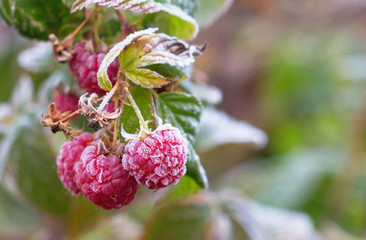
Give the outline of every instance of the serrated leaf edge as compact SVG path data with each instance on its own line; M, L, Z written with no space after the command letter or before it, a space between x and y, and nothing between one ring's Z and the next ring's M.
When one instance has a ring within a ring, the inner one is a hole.
M113 61L118 57L125 47L129 44L135 39L144 35L151 34L157 31L159 29L155 28L148 28L150 29L141 30L129 35L122 41L116 44L107 54L104 58L97 72L98 84L103 90L107 91L111 90L112 86L112 84L108 76L107 72L108 68Z

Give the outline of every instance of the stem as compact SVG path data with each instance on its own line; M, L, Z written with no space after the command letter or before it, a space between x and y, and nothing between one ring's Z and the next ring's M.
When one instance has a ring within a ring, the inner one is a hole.
M97 111L99 113L101 113L110 100L113 96L116 91L120 85L121 84L120 82L116 82L116 83L113 87L104 98L102 102L98 108Z
M115 11L117 15L119 21L121 25L122 31L123 39L125 39L127 35L126 28L126 24L125 20L123 16L119 10L115 9Z
M81 111L81 109L79 109L69 115L63 119L62 118L61 122L65 122L79 114Z
M100 41L98 29L99 24L98 23L98 19L97 14L94 19L94 25L93 27L94 37L96 44L97 48L99 47Z
M116 146L118 135L118 125L120 118L119 116L114 122L114 130L113 141L112 146ZM115 108L116 110L119 106L119 102L117 99L115 102Z
M65 41L65 43L63 45L65 48L69 46L73 40L76 35L82 28L87 23L91 16L95 14L95 12L92 12L94 13L88 15L86 18L74 31Z
M124 88L128 98L129 98L131 104L140 122L141 127L147 131L149 131L149 130L146 124L145 120L144 120L140 110L137 105L132 96L128 88L126 87Z

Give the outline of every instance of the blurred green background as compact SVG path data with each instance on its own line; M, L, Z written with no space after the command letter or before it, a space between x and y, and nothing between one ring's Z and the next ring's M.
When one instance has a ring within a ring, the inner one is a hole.
M196 60L196 80L216 86L223 92L223 100L217 107L236 119L244 121L264 131L269 138L266 147L256 147L252 144L233 143L221 144L214 148L197 148L209 178L212 192L202 193L190 202L192 213L202 213L194 218L201 224L193 224L189 222L179 223L198 234L185 239L270 239L289 240L300 239L309 240L322 239L333 240L366 239L366 97L365 93L366 79L366 2L361 0L310 0L306 1L288 0L236 0L228 11L214 23L202 28L195 43L207 42L209 46L203 55ZM160 233L155 225L160 223L151 219L170 219L173 223L179 214L170 217L170 212L187 211L177 206L169 206L174 209L164 209L146 220L142 213L145 209L151 210L153 203L146 204L137 203L139 210L132 210L132 222L124 215L113 221L86 235L82 239L115 239L108 236L110 228L125 225L120 236L127 236L126 229L130 228L133 234L125 239L133 239L145 230L152 233L147 239L176 239ZM34 44L23 39L12 29L0 24L0 101L4 104L11 99L11 94L21 74L17 58L20 51ZM24 198L20 200L17 212L7 212L5 206L15 205L13 201L6 201L9 194L4 191L0 208L0 233L4 232L5 239L22 239L31 235L35 239L43 234L36 223L30 225L28 219L42 218L40 222L50 224L63 224L54 219L44 221L46 217L24 207ZM50 61L46 72L28 72L32 77L36 92L40 89L42 80L58 67ZM223 215L207 213L206 202L209 206L218 199L220 203L220 209L236 223L225 229L228 220ZM255 222L268 231L269 235L255 232ZM200 234L199 227L206 229L217 228L212 236L207 232ZM2 120L6 122L6 107L0 107ZM235 237L226 238L226 230L236 231ZM252 215L253 222L240 220L246 214ZM39 115L40 111L28 105L27 109ZM17 235L18 226L29 233ZM200 219L215 218L211 225ZM247 231L241 235L235 228L242 228ZM9 220L11 215L14 223L3 224ZM75 201L74 207L85 204ZM238 204L236 196L244 201ZM33 129L34 134L41 130ZM140 223L147 223L147 228ZM84 216L89 214L85 209Z

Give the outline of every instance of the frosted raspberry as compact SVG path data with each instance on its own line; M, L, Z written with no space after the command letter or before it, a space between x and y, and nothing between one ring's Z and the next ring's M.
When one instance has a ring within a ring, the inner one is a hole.
M78 104L79 98L75 96L71 95L68 95L63 93L55 92L54 97L54 101L59 112L62 113L69 111L73 112L77 110L78 108Z
M88 144L94 140L93 134L88 133L83 134L73 139L75 140L65 142L62 146L59 154L57 157L56 162L58 167L57 172L61 181L66 188L70 190L73 195L77 195L80 191L76 184L75 180L75 176L74 167L75 163L78 162L83 151L88 145Z
M122 161L124 169L128 171L136 178L137 182L151 189L155 189L164 188L171 184L176 184L179 180L180 177L184 175L186 171L187 151L187 147L185 139L177 128L173 127L169 124L166 124L149 134L145 139L141 140L138 139L129 141L125 147Z
M99 87L97 77L97 72L102 61L106 54L102 53L94 54L85 50L85 42L80 42L75 44L73 57L69 63L70 71L76 76L77 82L80 88L85 89L87 92L92 93L101 94L105 94L105 91ZM114 79L117 75L119 68L119 64L117 59L108 67L108 76L114 84Z
M76 182L83 196L95 204L104 208L105 209L111 209L113 208L118 209L130 203L134 198L137 191L138 184L137 183L133 176L123 169L120 159L113 155L108 155L98 154L98 147L95 145L91 145L84 150L80 158L81 159L75 166L75 171L77 175Z

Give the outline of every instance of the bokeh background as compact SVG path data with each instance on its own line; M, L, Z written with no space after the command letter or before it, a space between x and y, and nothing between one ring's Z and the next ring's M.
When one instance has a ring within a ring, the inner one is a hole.
M202 84L209 84L216 87L211 94L216 93L214 101L219 102L217 107L238 120L244 121L264 131L269 138L265 147L260 144L247 144L243 142L219 144L214 148L200 147L198 151L209 178L212 191L219 195L234 194L245 200L245 204L252 206L246 213L252 215L254 223L248 221L244 227L253 239L305 240L322 239L333 240L366 239L366 94L366 2L362 0L235 0L230 9L216 21L202 28L195 43L207 42L209 46L202 57L197 58L195 80ZM34 44L20 37L16 32L0 23L0 101L4 103L12 98L12 91L24 70L20 71L18 53ZM252 225L257 223L272 233L273 238L262 238ZM40 72L33 78L35 89L40 85L45 76ZM225 240L225 219L216 222ZM9 213L1 209L0 222L5 221ZM199 199L212 199L210 192ZM238 234L236 239L247 239L243 235ZM36 237L48 235L38 231ZM4 235L11 239L19 239L13 235ZM228 126L228 131L235 130L235 126ZM262 138L253 132L253 138ZM133 228L139 230L139 226L134 223ZM97 239L90 234L87 239Z

